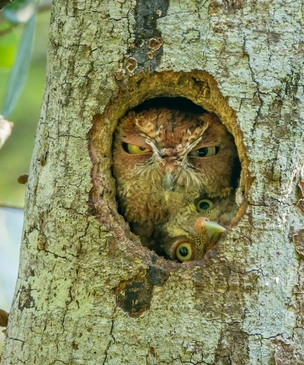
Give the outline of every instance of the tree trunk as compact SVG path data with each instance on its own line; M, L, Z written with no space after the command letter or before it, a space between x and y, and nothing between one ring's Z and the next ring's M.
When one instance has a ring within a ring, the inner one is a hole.
M255 364L304 364L303 276L304 268L304 170L303 166L304 146L303 44L304 34L303 5L301 0L288 1L218 0L95 1L53 1L46 87L27 189L25 219L18 280L9 322L2 364ZM186 98L217 114L234 137L242 167L237 199L240 208L227 234L203 260L183 264L167 260L144 248L117 211L114 180L111 173L112 153L112 136L118 120L129 109L148 99L160 96Z

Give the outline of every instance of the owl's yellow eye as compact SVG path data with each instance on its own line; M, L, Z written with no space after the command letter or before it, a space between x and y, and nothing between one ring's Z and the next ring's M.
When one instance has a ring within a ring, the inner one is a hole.
M176 253L176 258L181 262L183 262L191 260L193 256L193 250L191 244L187 242L181 242L176 248L175 255Z
M124 143L122 144L124 151L130 154L144 154L150 152L150 149L140 146L131 144L129 143Z
M203 147L193 151L191 151L189 155L195 157L210 157L215 155L218 153L218 149L220 149L216 146L212 146L208 147Z
M197 211L200 212L205 212L209 209L213 207L213 202L207 199L201 199L201 201L200 199L196 205Z

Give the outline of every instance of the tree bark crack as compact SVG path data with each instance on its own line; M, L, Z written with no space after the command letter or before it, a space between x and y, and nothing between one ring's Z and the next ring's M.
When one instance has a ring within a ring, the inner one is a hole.
M113 342L114 344L115 342L115 338L113 334L114 330L115 319L116 315L117 306L115 306L114 309L112 319L111 326L110 330L109 335L112 339L109 341L107 346L105 350L105 357L103 362L102 365L105 365L107 361L108 357L108 353Z

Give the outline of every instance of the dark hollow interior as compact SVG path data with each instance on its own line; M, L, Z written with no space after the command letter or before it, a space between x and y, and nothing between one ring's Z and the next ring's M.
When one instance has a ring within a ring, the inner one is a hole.
M177 109L186 112L190 112L200 114L207 112L204 108L194 103L190 100L182 97L158 97L150 99L145 101L132 109L137 112L153 108L160 108Z

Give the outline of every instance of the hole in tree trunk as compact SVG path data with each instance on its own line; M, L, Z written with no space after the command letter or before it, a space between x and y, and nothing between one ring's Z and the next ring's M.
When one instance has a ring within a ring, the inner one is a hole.
M236 191L240 184L241 168L247 166L240 133L235 122L235 114L219 91L213 78L205 72L196 71L191 73L180 73L166 72L147 75L138 75L128 79L128 88L125 81L119 81L120 93L116 103L108 106L103 114L94 118L94 125L91 132L91 158L112 154L113 162L112 172L115 180L118 211L130 225L130 230L139 237L143 246L170 260L175 260L180 262L203 259L206 252L215 245L237 214L243 211L236 203ZM94 187L91 202L96 214L101 222L103 214L97 203L98 198L113 200L113 190L109 187L111 194L107 195L92 173ZM108 121L118 121L114 134L113 147L109 144L100 142L100 138L110 131ZM243 182L238 190L244 192L247 184Z

